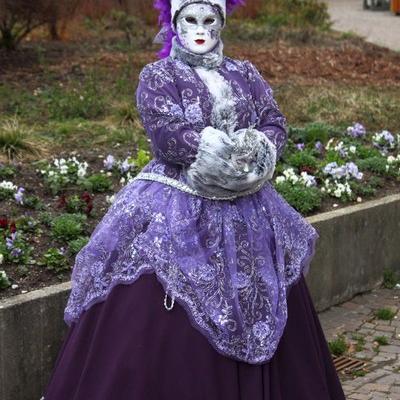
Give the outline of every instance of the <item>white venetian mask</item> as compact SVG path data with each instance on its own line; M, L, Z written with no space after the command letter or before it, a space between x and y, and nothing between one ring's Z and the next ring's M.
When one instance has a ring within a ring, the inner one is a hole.
M205 54L214 48L217 44L220 38L220 34L223 27L223 22L220 13L212 6L208 4L195 3L184 7L177 17L176 26L177 34L183 46L190 51L197 54Z

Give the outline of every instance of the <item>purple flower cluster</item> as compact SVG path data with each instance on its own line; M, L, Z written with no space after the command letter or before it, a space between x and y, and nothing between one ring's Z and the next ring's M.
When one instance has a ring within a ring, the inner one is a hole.
M108 171L112 169L114 167L115 163L115 158L110 153L103 162L104 166Z
M296 146L297 149L301 151L303 151L305 146L305 144L303 143L297 143Z
M363 178L363 173L358 170L358 166L353 162L349 162L344 165L338 166L337 162L331 162L324 167L323 172L327 175L331 175L333 178L338 179L345 177L347 179L351 177L359 180Z
M321 141L317 141L315 144L315 149L320 153L322 153L324 149L324 146Z
M385 152L389 149L393 149L395 146L395 140L396 142L394 135L390 132L386 130L381 131L383 132L377 133L373 136L373 144L376 148L377 147Z
M14 242L16 240L17 236L17 232L13 232L12 234L11 232L11 237L7 237L6 240L6 247L8 250L12 250L10 252L10 254L12 257L17 257L21 255L22 251L22 249L15 247Z
M354 125L347 128L347 134L353 137L362 137L366 135L366 131L365 127L361 124L359 123L355 123Z
M23 205L23 201L24 193L25 189L23 187L19 187L16 193L14 194L14 198L18 204Z

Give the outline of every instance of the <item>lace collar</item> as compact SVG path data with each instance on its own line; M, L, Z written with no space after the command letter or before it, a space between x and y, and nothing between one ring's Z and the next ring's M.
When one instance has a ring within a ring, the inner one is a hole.
M177 59L193 67L197 67L201 66L208 69L212 69L218 67L222 63L223 59L223 43L221 38L218 43L214 49L204 54L197 54L190 51L183 47L178 41L175 35L172 40L172 46L170 54L170 58Z

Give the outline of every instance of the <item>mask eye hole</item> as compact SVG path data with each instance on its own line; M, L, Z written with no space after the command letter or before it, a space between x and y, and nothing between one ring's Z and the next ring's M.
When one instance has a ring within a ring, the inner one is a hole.
M191 24L195 24L197 23L196 18L191 16L187 16L186 18L185 16L185 21Z
M206 25L210 25L214 23L215 22L215 18L209 17L210 18L206 18L204 22Z

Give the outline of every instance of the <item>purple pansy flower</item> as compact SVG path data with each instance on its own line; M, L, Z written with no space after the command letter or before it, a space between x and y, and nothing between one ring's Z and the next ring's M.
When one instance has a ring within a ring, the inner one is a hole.
M113 167L115 163L115 158L110 153L103 162L104 166L107 170L111 170Z
M360 123L356 123L352 126L347 128L347 134L353 137L360 137L365 136L366 132L366 131L365 127L361 124Z
M17 191L14 195L14 197L17 203L21 205L23 204L23 198L25 189L23 187L19 187Z

